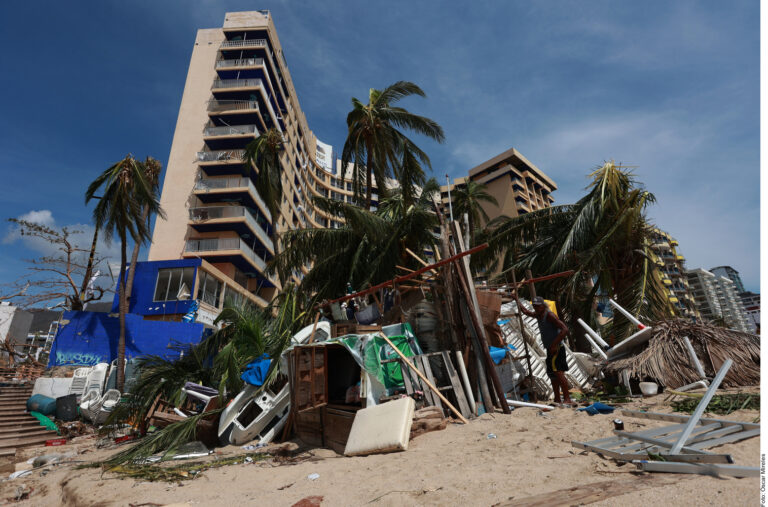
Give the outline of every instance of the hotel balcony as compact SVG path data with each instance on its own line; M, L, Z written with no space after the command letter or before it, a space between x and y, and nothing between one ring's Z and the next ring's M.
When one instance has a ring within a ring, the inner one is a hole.
M244 200L248 201L258 208L271 223L272 219L271 215L265 203L256 190L250 178L242 177L225 177L221 178L203 178L197 181L194 188L194 193L197 198L204 203L241 201Z
M259 105L257 100L224 100L210 99L207 108L209 115L214 114L236 114L243 113L258 114L260 111Z
M233 163L242 164L245 151L244 149L231 149L229 150L224 150L202 151L197 153L197 159L201 164L216 163Z
M243 59L227 59L217 60L215 64L215 69L225 69L250 68L259 66L263 66L265 62L263 58L245 58Z
M276 285L273 279L266 275L267 264L242 238L208 238L204 239L188 239L185 245L184 257L204 257L211 262L230 262L246 273L260 274L264 278L268 280L271 284ZM253 268L257 269L259 273L254 273Z
M256 125L237 125L235 126L220 126L206 127L204 130L204 138L223 137L254 137L259 135L259 131Z
M231 49L244 48L263 47L267 47L267 39L247 39L245 40L228 40L221 43L220 49Z
M274 244L267 232L248 208L243 206L206 206L193 208L189 210L190 221L195 229L200 232L229 231L234 230L242 237L248 235L255 235L261 243L274 256Z
M262 80L258 78L244 79L219 79L215 79L211 88L213 91L230 90L234 89L239 90L247 90L257 88L264 88L264 84Z
M259 90L264 104L269 113L272 122L282 133L285 127L282 116L278 117L271 102L269 91L262 79L258 78L240 79L224 79L216 78L213 83L211 89L214 94L219 93L238 93L245 94ZM257 97L251 96L250 100L257 100Z

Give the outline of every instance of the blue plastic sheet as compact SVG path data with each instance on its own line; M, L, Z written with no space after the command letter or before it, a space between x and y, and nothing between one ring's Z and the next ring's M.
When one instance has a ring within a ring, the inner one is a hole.
M245 370L241 375L241 379L248 384L255 386L261 386L265 382L271 362L267 354L264 355L248 364Z
M578 409L578 411L583 411L587 412L590 416L600 414L608 414L612 413L615 409L614 407L606 405L600 402L596 402L591 405L587 407L583 407Z
M500 348L489 346L490 355L492 360L493 360L494 364L500 364L504 358L508 349L510 351L514 351L517 349L513 346L509 344L504 348Z
M63 314L62 326L56 336L50 353L48 367L67 365L81 365L88 366L103 362L109 363L117 357L119 334L119 318L106 313L68 311ZM179 347L198 343L203 336L204 328L203 324L144 320L141 315L126 314L126 358L156 355L171 359L177 358L180 352Z

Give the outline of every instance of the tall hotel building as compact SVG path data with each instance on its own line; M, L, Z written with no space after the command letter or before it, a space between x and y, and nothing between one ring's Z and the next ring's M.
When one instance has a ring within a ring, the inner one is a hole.
M502 215L514 217L539 209L549 207L554 201L552 194L557 188L555 182L514 148L510 149L488 160L469 170L468 176L454 179L453 184L441 186L441 197L442 207L445 214L450 212L449 206L455 198L455 190L464 187L469 180L485 185L485 191L497 200L498 206L491 203L481 202L481 206L491 220Z
M148 261L195 260L195 270L188 269L188 283L183 282L184 273L177 267L158 271L154 288L156 301L172 300L175 294L184 292L185 297L220 309L223 301L222 292L244 297L264 307L280 288L280 282L267 274L266 263L276 254L271 232L303 227L332 227L340 225L311 204L311 195L318 195L351 202L352 184L340 176L340 161L335 160L332 149L315 138L301 109L273 21L268 11L226 13L223 28L199 29L194 45L161 195L161 203L167 219L157 218ZM282 131L285 149L281 157L283 196L279 216L272 216L254 186L259 169L242 160L245 146L270 127ZM293 281L298 283L306 271L292 273Z

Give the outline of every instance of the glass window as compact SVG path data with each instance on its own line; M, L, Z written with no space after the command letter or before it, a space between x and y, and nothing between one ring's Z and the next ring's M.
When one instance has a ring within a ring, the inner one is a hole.
M158 270L158 275L154 297L154 301L162 301L187 300L191 298L192 291L194 280L194 267L186 267L182 268L162 268Z
M222 282L217 279L205 271L201 271L199 295L199 299L210 305L218 308L220 302L222 289Z

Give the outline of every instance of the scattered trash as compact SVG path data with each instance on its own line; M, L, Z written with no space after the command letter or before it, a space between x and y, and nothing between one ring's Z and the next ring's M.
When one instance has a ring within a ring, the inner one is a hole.
M10 479L14 479L25 476L31 474L32 470L30 469L28 470L23 470L11 473L8 478Z
M320 506L323 500L324 496L310 496L302 499L295 503L290 507L316 507Z
M68 442L66 438L59 438L55 439L45 440L45 446L59 446L64 445Z
M320 476L318 473L311 473L313 474L309 474L307 477L309 480L313 481L317 480Z
M624 424L622 420L617 418L613 420L614 428L615 430L619 431L623 431L624 429Z
M252 463L253 461L254 460L250 457L246 457L244 461L246 463Z
M492 433L490 433L487 435L487 439L495 439L497 438L496 434Z
M269 444L265 443L259 443L257 444L251 444L242 446L241 449L250 451L259 448L265 447Z

